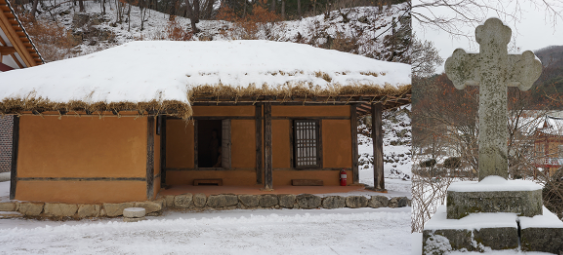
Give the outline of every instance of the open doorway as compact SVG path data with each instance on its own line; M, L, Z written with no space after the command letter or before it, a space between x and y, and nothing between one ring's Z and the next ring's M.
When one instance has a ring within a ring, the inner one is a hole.
M230 120L198 120L198 132L197 136L198 142L198 168L230 168Z

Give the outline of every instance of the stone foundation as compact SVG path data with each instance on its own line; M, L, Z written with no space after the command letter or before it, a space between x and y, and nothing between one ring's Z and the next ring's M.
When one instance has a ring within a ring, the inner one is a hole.
M203 194L188 194L174 196L168 195L152 201L138 202L91 204L38 203L12 201L0 203L0 210L4 216L0 215L0 218L15 217L34 217L60 219L76 219L96 217L118 217L123 216L123 209L130 207L140 207L145 208L147 216L157 216L162 214L165 209L194 211L211 210L250 209L314 209L323 208L327 209L340 208L368 208L391 207L404 207L411 202L407 197L397 197L389 199L383 196L373 196L369 198L362 196L352 196L348 197L334 196L322 197L310 194L294 195L287 194L245 195L224 194L207 196Z

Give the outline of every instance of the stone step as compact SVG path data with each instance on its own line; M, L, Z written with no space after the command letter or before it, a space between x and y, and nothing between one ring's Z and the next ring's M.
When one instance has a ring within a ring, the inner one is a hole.
M123 216L127 218L140 218L145 216L146 215L146 211L145 208L141 207L128 207L130 208L125 208L123 211Z

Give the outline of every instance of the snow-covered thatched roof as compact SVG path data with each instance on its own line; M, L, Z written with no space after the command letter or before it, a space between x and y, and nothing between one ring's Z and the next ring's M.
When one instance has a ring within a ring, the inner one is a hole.
M300 44L265 41L235 41L185 42L154 41L150 42L134 42L85 56L54 62L37 67L0 74L0 111L5 114L27 111L87 110L94 111L121 110L174 110L177 115L184 117L191 115L190 98L206 95L237 97L261 95L290 96L297 94L316 95L399 95L410 91L410 66L406 64L386 62L334 50L326 50Z

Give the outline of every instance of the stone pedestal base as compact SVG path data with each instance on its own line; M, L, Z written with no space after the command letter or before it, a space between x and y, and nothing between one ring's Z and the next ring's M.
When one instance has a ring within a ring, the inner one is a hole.
M501 177L497 176L490 176L477 183L475 182L463 182L453 183L447 191L447 219L460 219L472 213L507 212L515 213L519 216L526 216L530 217L542 214L542 187L530 181L514 180L508 181Z
M423 232L423 254L433 254L440 255L452 250L485 251L486 247L495 250L515 249L518 248L518 231L517 216L513 213L485 213L467 216L461 219L447 219L446 206L441 206L433 217L425 224L425 228Z
M446 206L441 206L433 217L426 223L423 233L423 254L441 255L451 251L462 250L483 252L488 249L497 250L509 250L519 248L523 251L530 251L547 252L557 254L563 254L563 221L544 207L542 207L542 215L531 217L520 217L513 213L487 213L471 214L461 219L447 219Z
M554 214L544 207L543 208L543 215L532 217L519 217L521 242L521 251L534 251L547 252L557 254L563 254L563 222Z

